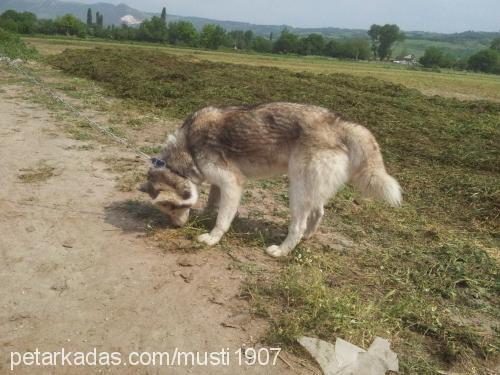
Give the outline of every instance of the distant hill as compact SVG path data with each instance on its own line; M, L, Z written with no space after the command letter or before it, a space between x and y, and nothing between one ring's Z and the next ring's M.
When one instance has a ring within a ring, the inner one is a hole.
M0 0L0 13L6 10L11 9L18 11L27 11L35 13L40 18L54 18L69 13L73 14L82 20L86 21L87 8L91 7L94 13L97 11L104 15L104 22L106 25L113 24L118 25L122 23L121 18L127 15L132 15L135 19L140 20L159 14L144 12L130 7L124 4L115 5L103 2L98 2L94 4L85 4L71 1L51 0ZM168 20L173 21L184 20L192 22L195 27L200 30L207 24L218 24L229 30L252 30L255 34L268 36L271 32L275 35L279 34L283 28L287 27L293 32L299 34L308 34L317 32L330 37L341 37L366 36L366 30L347 29L330 27L310 29L306 28L295 28L291 26L283 25L259 25L243 22L218 20L196 17L187 17L175 15L168 15Z
M103 2L99 2L91 5L75 2L69 2L57 0L0 0L0 13L10 9L18 11L27 11L35 13L38 18L47 18L49 19L69 13L73 14L82 20L86 21L87 8L91 7L94 13L97 11L104 15L104 24L121 24L121 17L127 15L131 15L135 18L141 20L151 16L146 13L130 7L124 4L115 5Z
M288 28L293 33L301 35L307 35L313 33L320 33L327 37L367 37L367 30L359 29L350 29L330 27L320 28L299 28L287 25L261 25L243 22L218 20L195 17L189 17L173 15L169 15L168 18L171 21L183 20L190 21L199 31L205 24L219 24L227 30L250 30L259 35L268 36L271 32L275 36L279 35L284 28Z

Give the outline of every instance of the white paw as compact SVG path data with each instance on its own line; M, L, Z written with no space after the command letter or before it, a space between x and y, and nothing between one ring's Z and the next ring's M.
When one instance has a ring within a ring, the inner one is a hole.
M276 245L272 245L267 248L266 251L268 254L274 257L279 257L287 255L288 253L287 251L282 249L280 246Z
M205 244L209 246L212 246L218 243L220 239L211 235L210 233L206 233L197 237L197 241Z

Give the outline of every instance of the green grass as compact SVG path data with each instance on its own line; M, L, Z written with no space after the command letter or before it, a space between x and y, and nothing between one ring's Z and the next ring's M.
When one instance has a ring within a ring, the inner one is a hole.
M37 50L32 46L28 45L16 35L15 35L0 28L0 55L3 55L13 59L31 59L37 56Z
M499 288L498 266L499 174L500 104L486 101L468 101L426 96L415 90L380 80L340 74L315 74L272 68L207 62L194 57L177 56L150 49L99 48L92 50L71 50L49 58L50 63L73 75L94 80L110 93L145 111L161 109L165 115L180 118L203 106L254 103L283 100L318 104L342 113L348 119L364 124L374 132L381 145L390 171L403 185L405 202L401 209L392 209L379 203L359 200L351 189L346 189L328 204L322 231L328 239L315 238L300 245L288 261L278 263L273 271L252 269L245 290L255 313L266 317L272 325L265 339L270 344L296 349L295 338L302 334L313 335L332 341L338 336L365 347L378 335L390 339L399 355L403 374L435 374L438 370L472 374L488 374L498 356ZM264 220L263 227L272 229L271 233L250 229L251 222L237 220L221 245L226 248L249 247L258 249L284 234L286 228ZM255 183L246 199L250 205L262 192L272 192L275 208L256 202L255 212L271 215L287 201L285 180ZM184 232L188 237L205 230L206 222L190 222ZM349 246L336 239L340 233L353 244ZM173 237L172 230L164 234Z
M427 95L438 95L463 99L484 99L500 101L500 76L442 70L441 72L430 72L411 69L407 67L389 63L345 61L323 57L301 57L289 55L261 54L255 53L212 51L190 48L184 48L148 43L121 43L98 40L83 40L71 38L31 38L23 38L39 50L41 54L46 55L58 54L66 49L87 49L97 46L131 48L139 52L145 49L161 50L179 56L184 56L217 62L225 62L255 66L276 67L296 72L307 72L319 74L344 73L361 77L373 77L397 84L402 84L407 87L414 88Z

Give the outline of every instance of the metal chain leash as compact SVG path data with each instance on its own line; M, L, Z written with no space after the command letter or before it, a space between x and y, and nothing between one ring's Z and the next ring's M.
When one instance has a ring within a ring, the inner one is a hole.
M19 73L38 86L49 96L63 105L66 110L83 119L87 122L89 126L107 136L116 142L119 143L132 150L139 156L149 163L152 159L151 156L133 146L126 138L118 136L109 129L96 122L80 111L74 106L72 104L68 103L43 82L42 80L36 77L33 73L28 71L21 66L21 60L13 60L8 57L0 55L0 62L6 63L11 67L12 67Z

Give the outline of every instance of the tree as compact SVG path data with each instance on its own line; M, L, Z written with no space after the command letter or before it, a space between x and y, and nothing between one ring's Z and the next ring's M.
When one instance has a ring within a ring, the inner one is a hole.
M133 40L137 39L137 28L128 26L127 24L123 24L119 27L115 27L112 31L112 38L118 40Z
M250 49L252 42L254 38L254 33L250 30L246 30L248 31L245 31L244 35L245 49Z
M292 33L286 28L282 30L282 31L280 36L274 44L273 48L273 52L278 53L299 53L300 43L298 36Z
M495 50L491 49L485 49L471 56L468 61L468 68L475 71L479 71L487 73L500 73L500 60L498 54Z
M83 36L85 33L86 25L81 21L77 18L71 14L66 14L61 17L57 17L54 22L56 32L61 34L70 35Z
M170 22L167 27L168 31L168 41L172 44L176 44L195 45L197 40L198 34L195 28L191 22L185 21L179 21L177 22Z
M35 14L30 12L17 12L13 10L6 10L0 17L0 27L4 28L4 29L15 33L28 34L35 32L36 30L38 20Z
M369 43L366 39L355 38L351 39L348 39L341 42L339 46L339 55L338 57L357 60L368 60L370 56L370 48Z
M42 19L38 21L37 32L42 34L46 34L50 35L51 34L56 34L57 32L54 20L52 20Z
M257 37L253 39L251 47L254 50L258 52L264 53L268 53L272 51L273 46L272 41L261 36L257 36Z
M231 30L227 35L228 47L240 49L250 49L254 38L254 33L250 30L246 31L238 30Z
M315 34L310 34L305 38L301 39L301 44L300 53L306 55L322 55L325 47L325 41L322 35L314 33Z
M500 52L500 37L493 39L492 43L491 41L490 49L492 49Z
M160 17L154 16L149 20L145 20L140 24L138 34L138 39L147 41L158 42L166 41L168 32L167 27Z
M390 59L392 52L391 47L395 42L404 40L405 36L400 30L398 26L394 24L393 25L387 24L383 26L373 24L368 32L368 34L372 40L372 50L374 54L374 57L377 57L381 60Z
M368 34L370 37L372 41L372 51L374 59L378 58L378 51L380 44L380 34L381 26L376 24L372 24L368 32Z
M200 35L200 42L203 47L211 49L217 49L223 44L226 37L226 30L219 25L208 24L204 26Z
M230 43L229 47L237 49L242 49L246 48L245 37L244 32L241 30L233 30L228 33L228 40Z
M426 49L424 55L418 60L423 66L428 68L437 67L442 67L446 68L453 67L454 63L453 59L449 56L443 53L443 51L436 47L430 47Z
M167 16L166 9L164 6L162 9L161 15L160 17L162 21L166 24L167 22Z
M98 11L96 12L95 23L98 29L101 25L100 23L101 19L101 16L99 12Z
M331 39L325 44L324 53L326 56L333 57L339 57L340 49L339 43L336 39Z
M89 28L91 27L93 23L93 19L92 12L91 8L88 8L87 15L87 27Z

